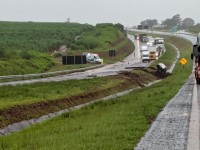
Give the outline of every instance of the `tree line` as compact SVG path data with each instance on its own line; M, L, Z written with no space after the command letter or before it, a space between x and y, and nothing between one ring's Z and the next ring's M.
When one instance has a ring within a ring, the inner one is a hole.
M176 26L180 29L187 29L191 27L198 26L200 25L198 22L196 25L194 19L188 17L183 19L181 18L180 14L175 14L177 15L172 16L174 17L168 18L164 20L160 23L159 23L157 19L147 19L140 22L141 25L146 25L150 27L148 28L151 28L155 26L159 27L157 26L159 26L163 28L169 29L174 26Z

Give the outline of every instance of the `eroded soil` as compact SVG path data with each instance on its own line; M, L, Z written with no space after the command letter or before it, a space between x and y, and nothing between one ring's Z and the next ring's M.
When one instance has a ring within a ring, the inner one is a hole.
M67 98L58 99L54 100L44 101L31 104L14 106L6 109L0 110L0 128L7 126L7 125L22 121L40 117L49 113L55 112L75 106L101 98L105 97L109 95L139 86L142 87L147 83L157 80L161 78L156 74L156 70L153 68L149 68L147 69L142 69L141 71L145 72L145 74L141 74L130 72L123 72L118 75L113 76L113 80L116 79L122 79L123 82L114 87L102 90L98 90L98 89L92 91L88 91L83 94L78 95Z

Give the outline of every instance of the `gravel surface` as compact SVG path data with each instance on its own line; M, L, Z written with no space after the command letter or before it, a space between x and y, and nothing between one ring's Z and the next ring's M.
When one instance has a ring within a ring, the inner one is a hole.
M180 90L177 94L166 106L162 112L160 112L158 116L151 126L149 130L141 140L138 144L135 150L183 150L187 149L188 132L189 128L190 116L192 102L192 98L193 88L194 84L193 77L190 77L183 87Z

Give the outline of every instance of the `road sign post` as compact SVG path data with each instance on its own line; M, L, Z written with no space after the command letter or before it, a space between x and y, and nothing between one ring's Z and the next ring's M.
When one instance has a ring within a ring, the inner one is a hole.
M183 58L180 60L181 65L182 63L183 69L184 71L184 67L187 62L187 59Z
M178 30L178 26L172 26L171 28L171 32L172 32L176 33Z

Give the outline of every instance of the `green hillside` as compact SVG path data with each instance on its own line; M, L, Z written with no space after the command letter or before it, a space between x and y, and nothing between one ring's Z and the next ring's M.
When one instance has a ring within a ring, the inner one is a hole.
M29 23L21 22L23 23L17 22L0 22L0 46L7 49L16 50L35 50L43 52L47 52L51 50L53 50L57 48L61 45L69 45L73 41L75 37L91 29L93 27L90 25L85 24L69 23L41 23L27 22Z
M200 31L200 25L194 25L196 26L188 27L190 28L186 31L196 34L198 34Z
M55 68L57 67L63 69L66 67L62 67L61 58L57 59L53 58L50 54L56 50L57 51L61 45L65 45L69 54L81 54L85 51L96 51L101 52L117 46L123 47L122 42L130 45L130 41L126 42L127 40L123 32L123 26L120 24L98 24L94 26L88 24L68 23L51 23L21 22L0 22L0 75L9 75L18 74L37 73L49 71L53 66L53 70L59 70ZM124 55L128 55L131 51L127 51Z

